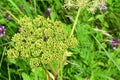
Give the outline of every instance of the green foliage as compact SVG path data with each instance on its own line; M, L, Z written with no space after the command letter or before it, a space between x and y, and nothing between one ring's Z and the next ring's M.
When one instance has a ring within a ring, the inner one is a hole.
M47 80L48 76L52 78L57 78L58 75L60 80L119 80L120 70L119 72L120 62L120 46L115 50L111 49L113 45L108 44L110 39L115 37L120 38L120 32L119 34L120 26L119 28L120 22L120 9L119 11L120 5L120 0L0 0L0 24L5 26L6 30L6 37L0 37L0 80ZM74 33L72 37L76 37L77 39L78 46L74 48L74 39L69 37L72 27L75 22L76 22ZM51 8L51 15L45 19L45 18L37 15L45 16L45 11L47 8ZM107 10L105 11L98 9L102 3L102 5L107 4ZM70 51L73 53L66 61L66 56L69 56L66 51ZM7 12L11 12L9 20L5 19ZM75 21L76 16L78 11L78 8L80 8L80 14L78 14L78 20ZM59 64L62 56L64 60L63 64ZM25 17L19 20L19 18L20 18L26 15L30 17ZM6 51L10 52L7 56L5 55ZM63 21L66 25L62 23L55 20ZM19 24L20 24L20 32L18 33ZM12 58L12 59L8 59L8 56ZM32 68L31 67L37 67L36 69ZM107 1L105 2L98 2L100 1ZM19 23L16 21L18 18ZM30 67L29 65L33 65ZM51 22L55 21L57 22ZM12 36L12 41L11 39ZM46 54L43 53L48 53ZM63 65L66 64L68 65Z
M44 70L40 67L39 68L33 69L32 70L29 76L28 74L27 74L23 72L22 74L23 80L35 80L33 79L38 80L44 80L45 78L45 74ZM41 75L41 73L42 73L42 74Z
M72 65L67 65L63 71L65 71L64 74L64 79L71 80L81 80L85 79L96 80L105 80L109 79L111 80L118 79L118 77L115 78L113 73L117 73L118 72L119 74L119 61L117 61L115 60L120 58L119 57L115 57L111 56L114 55L115 51L111 50L109 45L107 41L107 40L111 38L110 36L103 35L107 33L108 32L104 32L104 30L110 32L115 29L108 21L114 19L109 19L108 16L110 14L109 10L109 6L107 12L102 12L96 11L94 15L88 14L88 12L85 8L81 13L78 20L78 24L76 27L75 33L78 41L79 42L79 46L76 48L71 50L75 53L74 54L70 60L72 61L68 62ZM101 31L97 31L92 28L96 28L96 27ZM114 67L115 72L112 73L113 67ZM113 29L111 30L110 31L110 27L111 25ZM119 32L112 32L112 34L117 33ZM69 14L70 18L71 17L73 16ZM114 23L111 24L119 24L114 22ZM116 74L115 74L115 76L119 76ZM119 19L120 17L116 17ZM71 74L75 74L74 76ZM117 14L116 12L115 14ZM116 21L118 21L117 19ZM70 12L71 14L71 11ZM118 49L119 51L119 48Z

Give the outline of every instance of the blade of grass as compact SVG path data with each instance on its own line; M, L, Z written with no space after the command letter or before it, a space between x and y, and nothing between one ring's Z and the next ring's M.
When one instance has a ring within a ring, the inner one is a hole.
M21 0L23 4L24 8L26 12L29 17L33 18L31 11L29 7L29 6L25 0Z
M10 11L6 10L8 14L9 13L17 22L19 21Z
M12 0L7 0L19 11L22 15L23 13L22 12L18 7Z
M35 16L37 14L36 9L36 0L34 0L34 4Z
M11 42L6 42L8 43L1 44L0 47L6 45L11 44Z
M8 76L9 80L11 80L11 76L9 67L9 63L7 64L8 72Z
M60 9L62 7L62 3L61 5L60 0L54 0L54 1L56 5L55 7L58 9Z
M4 48L2 55L0 62L0 67L1 69L2 62L4 57L5 51L6 48Z
M80 14L81 8L79 8L77 12L77 14L73 25L72 30L70 34L70 37L73 35L75 28L77 24L78 18Z
M106 50L97 39L94 35L92 35L93 37L97 42L104 51L109 59L110 59L117 68L120 72L120 67L118 65L114 60L109 54Z

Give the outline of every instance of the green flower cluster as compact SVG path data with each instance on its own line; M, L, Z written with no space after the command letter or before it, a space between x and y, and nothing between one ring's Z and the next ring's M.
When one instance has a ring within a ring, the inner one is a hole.
M20 19L19 23L21 27L21 32L14 35L12 39L13 43L14 41L14 46L10 48L7 52L7 55L9 59L16 59L20 58L25 59L29 59L30 61L30 66L32 67L36 67L40 66L41 62L43 64L48 64L52 62L59 63L62 61L64 55L68 48L73 48L77 45L77 41L75 37L73 36L69 38L68 39L68 35L66 31L63 27L63 25L62 23L57 21L55 22L53 22L50 20L38 15L35 19L31 20L28 16L27 18L26 16L21 19Z

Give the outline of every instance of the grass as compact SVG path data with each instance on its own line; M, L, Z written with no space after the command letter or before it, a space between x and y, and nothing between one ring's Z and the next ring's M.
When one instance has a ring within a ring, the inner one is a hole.
M119 27L120 17L119 10L120 6L119 0L113 1L115 0L108 0L107 3L108 7L106 12L103 12L98 9L96 10L95 14L89 13L88 8L89 7L84 7L83 9L76 7L76 3L69 9L65 8L64 6L67 0L66 1L56 0L46 0L48 1L40 0L27 0L29 1L24 0L18 1L20 0L13 1L15 0L8 0L4 1L0 1L0 14L1 12L0 19L0 25L4 25L6 29L6 36L4 37L0 37L0 80L46 80L48 76L49 75L46 76L44 68L40 67L39 68L35 70L30 68L26 63L26 61L8 61L8 59L6 55L6 51L10 48L12 44L11 39L12 38L14 34L18 33L19 25L18 23L19 19L26 15L33 19L36 15L40 15L45 16L45 11L47 8L51 8L51 15L46 18L50 18L53 21L61 21L65 24L65 28L71 36L73 33L76 38L77 38L78 42L77 48L69 49L73 54L67 58L67 65L60 65L60 74L57 76L62 80L119 80L120 76L120 56L119 51L120 53L120 47L119 47L115 50L114 51L111 44L109 44L109 40L110 40L115 37L120 38ZM6 13L10 13L10 17L7 22L4 18ZM49 76L55 78L55 76L51 76L53 75ZM109 34L110 35L105 35L105 34ZM94 29L98 29L97 31ZM47 70L50 72L52 71Z

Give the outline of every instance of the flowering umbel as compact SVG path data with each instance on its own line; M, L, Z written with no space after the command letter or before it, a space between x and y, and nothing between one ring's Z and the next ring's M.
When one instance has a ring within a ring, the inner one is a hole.
M5 27L2 25L0 25L0 37L4 37L5 35Z
M21 58L26 60L27 59L31 61L29 63L31 67L37 67L41 65L41 63L43 64L47 64L54 63L58 64L62 61L64 56L63 56L67 51L68 48L73 48L77 45L77 41L75 37L73 36L67 39L68 35L66 31L63 27L63 24L60 22L59 21L53 22L52 21L41 16L37 16L36 18L32 20L29 18L25 16L19 22L19 23L21 27L21 32L14 35L12 39L13 43L14 41L14 46L7 51L7 55L9 59L16 59Z

